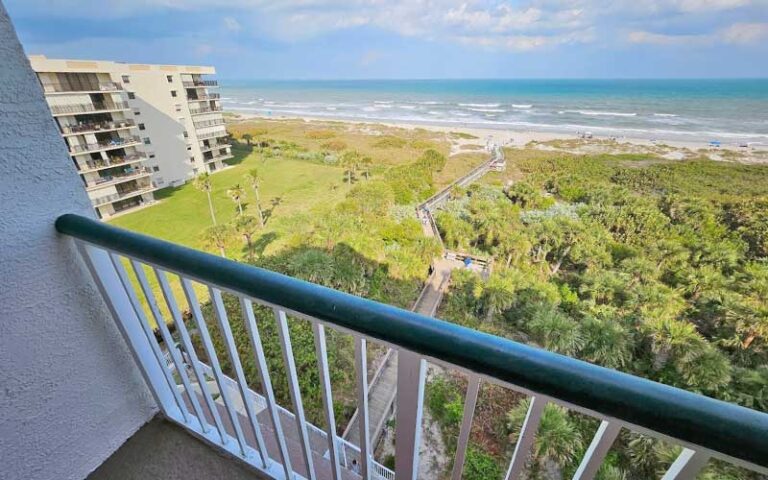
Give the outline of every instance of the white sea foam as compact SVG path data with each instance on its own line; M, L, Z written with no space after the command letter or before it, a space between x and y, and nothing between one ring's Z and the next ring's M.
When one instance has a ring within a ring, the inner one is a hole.
M498 103L459 103L458 105L462 107L466 107L491 108L499 107L501 105Z
M392 101L383 101L377 100L372 103L383 105L391 104L394 102Z
M680 115L675 114L659 113L654 113L653 116L658 117L677 117Z
M584 110L567 110L558 112L559 114L566 113L572 113L590 116L606 116L629 117L633 117L637 116L637 113L632 113L614 112L606 111Z
M531 109L532 107L532 105L528 104L511 104L512 108L517 109Z
M402 109L410 110L414 110L418 107L411 105L399 105L398 107Z
M422 101L418 102L415 102L422 105L437 105L441 103L442 102L434 101Z
M431 115L441 115L442 113L443 112L433 111L428 111L427 113Z
M495 108L468 108L468 110L485 113L505 113L506 111L507 110Z

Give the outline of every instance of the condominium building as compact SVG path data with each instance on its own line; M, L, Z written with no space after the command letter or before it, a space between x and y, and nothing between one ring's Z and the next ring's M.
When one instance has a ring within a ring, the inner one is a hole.
M35 55L29 57L32 68L37 74L48 104L94 208L101 219L154 202L153 192L161 187L181 185L199 173L218 171L226 165L222 162L232 156L218 94L210 91L219 85L214 81L203 76L216 74L213 67L193 66L131 64L109 61L91 61L56 59Z

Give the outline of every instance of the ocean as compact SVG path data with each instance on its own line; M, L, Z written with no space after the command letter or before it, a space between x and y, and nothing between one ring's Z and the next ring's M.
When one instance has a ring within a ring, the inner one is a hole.
M768 145L768 79L687 80L375 80L343 81L221 81L222 105L227 111L249 113L267 117L310 117L368 121L379 121L504 129L516 131L536 131L572 133L589 132L597 136L607 136L696 142L718 140L724 143L756 143Z

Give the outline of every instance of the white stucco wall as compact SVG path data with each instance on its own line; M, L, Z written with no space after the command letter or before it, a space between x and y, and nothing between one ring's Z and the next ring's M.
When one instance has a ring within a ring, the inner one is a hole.
M21 48L4 7L0 4L0 213L0 479L81 479L91 472L155 413L155 405L120 335L70 241L57 235L52 224L57 216L68 211L93 217L94 213L43 98L42 92Z

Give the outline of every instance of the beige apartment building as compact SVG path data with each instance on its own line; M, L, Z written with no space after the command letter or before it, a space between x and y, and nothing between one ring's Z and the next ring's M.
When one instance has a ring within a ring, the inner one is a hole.
M218 85L216 81L204 77L216 73L213 67L193 66L131 64L109 61L91 61L56 59L35 55L29 57L32 68L37 74L48 104L92 204L100 218L107 218L154 202L154 191L163 187L180 185L202 172L215 172L225 167L223 161L232 157L218 93L212 92Z

